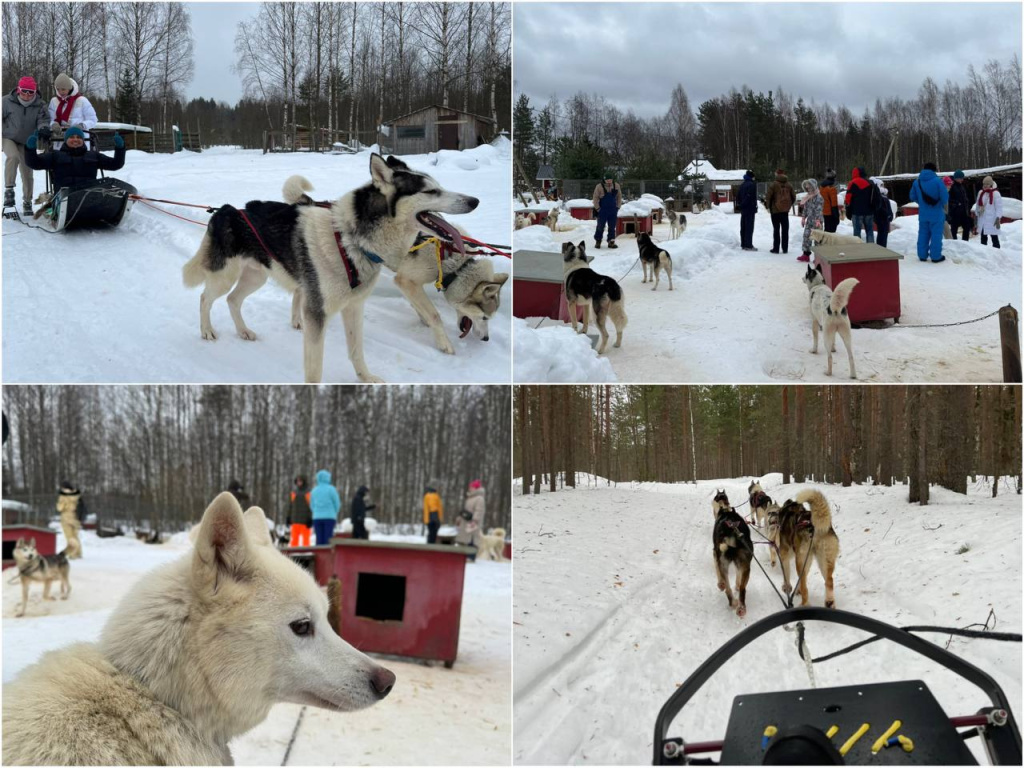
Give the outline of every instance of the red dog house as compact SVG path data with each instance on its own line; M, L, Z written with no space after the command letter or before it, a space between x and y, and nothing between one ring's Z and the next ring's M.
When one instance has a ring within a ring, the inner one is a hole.
M567 204L572 218L587 221L594 220L594 209L591 201L583 200L579 201L571 201Z
M326 586L333 571L334 561L333 548L330 544L321 546L291 547L281 549L282 553L296 561L300 565L310 572L320 586Z
M471 548L398 542L334 539L334 572L342 583L341 637L360 650L442 661L450 669L457 658L466 557L477 550Z
M56 554L56 533L49 529L30 525L17 524L2 526L2 568L14 567L15 563L13 553L19 539L35 539L37 551L42 555L51 555Z
M620 215L617 220L616 227L616 236L628 234L632 234L637 236L641 233L653 234L653 216L649 214L645 216L628 214L624 216Z
M534 206L530 207L520 208L514 211L514 215L521 215L525 216L528 214L533 216L533 224L538 225L545 224L550 212L550 207L541 207Z
M506 540L504 544L503 553L503 557L507 560L512 560L512 550L511 541Z
M569 322L568 306L565 298L563 261L561 254L548 252L521 250L513 253L513 316L523 318L544 317ZM577 319L582 320L583 307L577 307Z
M862 323L893 318L897 323L901 314L901 306L898 261L904 258L901 254L873 243L863 243L834 246L818 246L814 251L816 261L822 264L822 271L826 284L833 289L842 280L853 277L861 281L850 297L848 312L852 323Z

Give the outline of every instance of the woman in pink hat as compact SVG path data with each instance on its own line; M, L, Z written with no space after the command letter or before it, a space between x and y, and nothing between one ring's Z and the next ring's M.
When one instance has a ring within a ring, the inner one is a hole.
M485 492L481 480L476 479L470 482L468 491L464 501L463 510L457 521L458 531L456 538L456 543L475 546L479 550L483 533L483 526L486 509Z
M33 175L25 160L25 142L38 130L41 138L49 138L49 116L46 104L40 99L36 82L31 76L25 76L20 79L16 88L2 99L2 147L6 160L4 170L4 208L15 207L14 186L18 170L21 169L24 215L32 215Z

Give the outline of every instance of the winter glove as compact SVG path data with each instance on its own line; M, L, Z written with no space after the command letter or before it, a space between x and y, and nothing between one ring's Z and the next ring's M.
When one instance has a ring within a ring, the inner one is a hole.
M85 131L85 127L83 122L79 122L72 124L72 127L76 127Z
M59 122L55 121L52 121L49 127L51 131L55 132L60 130L61 126Z
M37 146L37 134L33 133L26 141L26 147L30 149L35 150Z
M997 229L1000 229L1001 227L1001 222L997 219L994 223L994 227Z
M113 140L115 148L120 149L124 147L125 143L123 139L119 133L115 132Z
M51 138L51 128L47 126L43 126L38 129L37 133L40 139L47 141Z

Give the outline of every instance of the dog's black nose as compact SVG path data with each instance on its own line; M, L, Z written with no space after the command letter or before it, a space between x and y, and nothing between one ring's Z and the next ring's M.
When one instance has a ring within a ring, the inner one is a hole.
M484 336L483 338L482 336L482 341L486 342L489 341L489 336Z
M473 211L478 207L479 203L479 199L472 197L466 196L466 202L469 211Z
M385 698L393 688L396 678L395 674L386 668L380 667L370 676L370 684L380 700Z

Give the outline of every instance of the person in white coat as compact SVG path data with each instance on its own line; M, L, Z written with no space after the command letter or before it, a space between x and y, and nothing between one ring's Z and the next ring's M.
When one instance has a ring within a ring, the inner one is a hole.
M986 176L983 181L983 187L978 196L975 208L977 219L977 229L980 234L982 245L987 245L988 237L992 237L993 246L998 249L1000 245L999 238L1001 224L1000 223L1003 211L1002 199L996 184L991 176Z
M55 78L54 85L57 95L51 99L49 106L50 127L53 132L62 131L70 127L79 127L85 132L89 131L99 122L94 108L86 97L81 94L77 82L65 73L62 73Z

